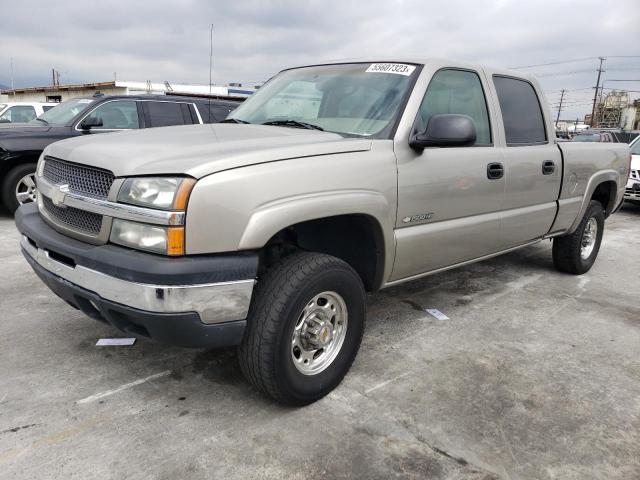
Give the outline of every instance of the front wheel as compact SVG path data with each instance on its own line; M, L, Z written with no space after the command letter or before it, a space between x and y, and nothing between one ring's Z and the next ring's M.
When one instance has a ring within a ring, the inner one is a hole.
M345 262L329 255L313 253L297 253L283 259L259 279L249 314L247 330L239 350L240 367L247 378L258 389L282 403L293 405L305 405L322 398L338 385L349 369L357 353L363 335L365 318L365 296L363 284L358 274Z
M19 165L8 171L2 183L2 200L4 204L11 213L14 213L21 204L35 202L37 192L35 180L36 163L29 163L27 164Z
M577 275L585 273L590 270L594 263L598 254L604 230L604 209L598 201L591 201L580 224L572 234L554 238L552 251L554 266L560 271Z

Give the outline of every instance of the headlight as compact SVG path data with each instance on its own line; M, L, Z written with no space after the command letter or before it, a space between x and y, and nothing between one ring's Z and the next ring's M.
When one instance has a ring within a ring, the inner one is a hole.
M157 209L168 210L185 211L190 193L197 180L183 177L136 177L126 179L119 190L117 197L117 202ZM111 242L133 248L171 256L184 255L185 233L184 226L160 226L117 219L113 219L110 237Z
M137 177L127 179L121 187L117 197L118 202L165 210L171 210L173 209L182 210L186 208L188 197L195 180L190 178L178 177Z
M118 219L114 219L112 226L110 237L111 242L137 249L148 251L161 254L175 256L184 254L184 227L165 227L134 222Z

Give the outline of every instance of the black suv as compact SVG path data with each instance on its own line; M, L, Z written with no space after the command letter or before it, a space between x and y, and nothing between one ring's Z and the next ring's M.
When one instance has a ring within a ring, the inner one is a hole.
M98 95L91 97L75 98L62 103L29 123L0 125L0 191L2 203L13 213L20 204L35 201L36 189L34 179L36 163L41 153L46 146L56 141L76 136L133 129L190 124L213 123L221 121L240 104L234 101L188 97L157 95L125 96L111 96Z

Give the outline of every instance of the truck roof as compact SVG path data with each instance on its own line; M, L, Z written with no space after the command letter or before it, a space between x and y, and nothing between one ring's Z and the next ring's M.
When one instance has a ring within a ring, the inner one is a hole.
M285 70L313 66L352 63L406 63L429 66L430 65L440 66L445 65L455 67L479 70L483 70L492 74L506 75L524 79L531 81L535 80L535 76L524 73L519 70L491 66L475 63L455 60L435 57L401 56L399 57L379 56L374 57L361 57L330 60L314 64L305 65L284 69Z

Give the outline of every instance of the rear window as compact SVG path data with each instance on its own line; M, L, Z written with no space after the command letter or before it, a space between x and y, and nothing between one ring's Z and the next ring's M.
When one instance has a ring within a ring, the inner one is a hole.
M547 142L544 120L538 97L532 85L527 81L508 77L494 76L493 80L498 97L503 119L507 146L542 144Z
M147 127L156 127L191 124L194 123L188 105L183 103L169 102L162 102L147 101L142 102L145 113Z

